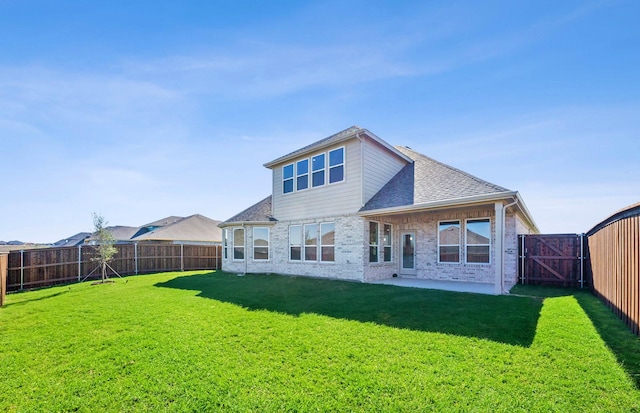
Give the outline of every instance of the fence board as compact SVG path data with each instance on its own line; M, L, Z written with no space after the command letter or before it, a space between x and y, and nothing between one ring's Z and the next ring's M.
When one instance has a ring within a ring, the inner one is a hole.
M593 291L602 300L625 322L635 334L640 334L640 204L635 204L618 212L600 223L587 233L590 270Z
M78 281L86 278L90 279L99 278L100 274L96 269L97 264L94 260L97 250L91 245L85 245L80 248L74 247L48 248L10 252L8 256L7 291L41 287ZM169 271L209 269L214 270L220 268L221 245L191 245L138 243L134 244L116 244L117 253L109 264L119 275L127 275Z

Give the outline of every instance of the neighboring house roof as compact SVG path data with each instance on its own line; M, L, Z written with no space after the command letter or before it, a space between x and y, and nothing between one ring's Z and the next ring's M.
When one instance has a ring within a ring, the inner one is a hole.
M303 155L340 142L355 138L360 135L365 135L378 143L405 160L410 161L405 155L374 134L367 130L357 126L353 126L342 131L313 143L288 154L280 157L263 165L268 168L270 168L276 165Z
M231 223L264 223L275 222L276 219L272 217L272 197L271 195L250 207L221 223L219 227L224 227Z
M53 247L61 247L76 246L84 244L85 240L91 236L91 233L85 232L81 232L68 238L60 240L52 244Z
M184 217L176 216L170 216L165 218L140 226L143 227L154 227L165 226L176 222L180 220L184 219Z
M106 228L112 235L116 241L125 241L130 239L139 229L139 227L121 226L114 226ZM93 239L93 236L90 238Z
M414 151L408 147L396 146L395 148L413 160L413 164L408 164L365 204L361 212L395 207L425 204L431 202L453 200L477 196L493 194L497 195L514 192L502 187L485 181L458 169L447 165Z
M164 226L138 236L132 239L134 241L182 241L205 242L221 242L222 238L221 231L218 225L220 222L198 214L195 214L185 218L169 217L178 219ZM149 226L157 226L151 224L156 224L162 222L162 220L146 225Z

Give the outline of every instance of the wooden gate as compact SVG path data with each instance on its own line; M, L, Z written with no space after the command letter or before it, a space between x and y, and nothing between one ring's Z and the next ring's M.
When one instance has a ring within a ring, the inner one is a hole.
M519 268L520 282L524 284L551 285L569 287L584 287L584 235L576 234L537 235L519 235L519 242Z

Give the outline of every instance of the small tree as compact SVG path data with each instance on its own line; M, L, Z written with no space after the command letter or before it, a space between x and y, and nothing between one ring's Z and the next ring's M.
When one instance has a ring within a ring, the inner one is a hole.
M96 250L97 252L95 257L90 260L97 263L101 270L101 282L104 283L107 279L107 267L111 268L108 264L113 258L118 251L113 245L115 243L115 239L111 233L106 228L107 222L103 216L94 212L93 214L94 234L97 243Z

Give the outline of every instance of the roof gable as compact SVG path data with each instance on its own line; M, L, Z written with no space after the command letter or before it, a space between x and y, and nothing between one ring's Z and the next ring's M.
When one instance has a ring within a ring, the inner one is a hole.
M344 141L355 138L361 134L365 135L377 142L382 146L399 157L409 161L404 154L374 134L367 130L357 126L353 126L344 130L299 149L288 154L280 157L270 162L264 164L264 167L271 168L277 165L293 159Z

